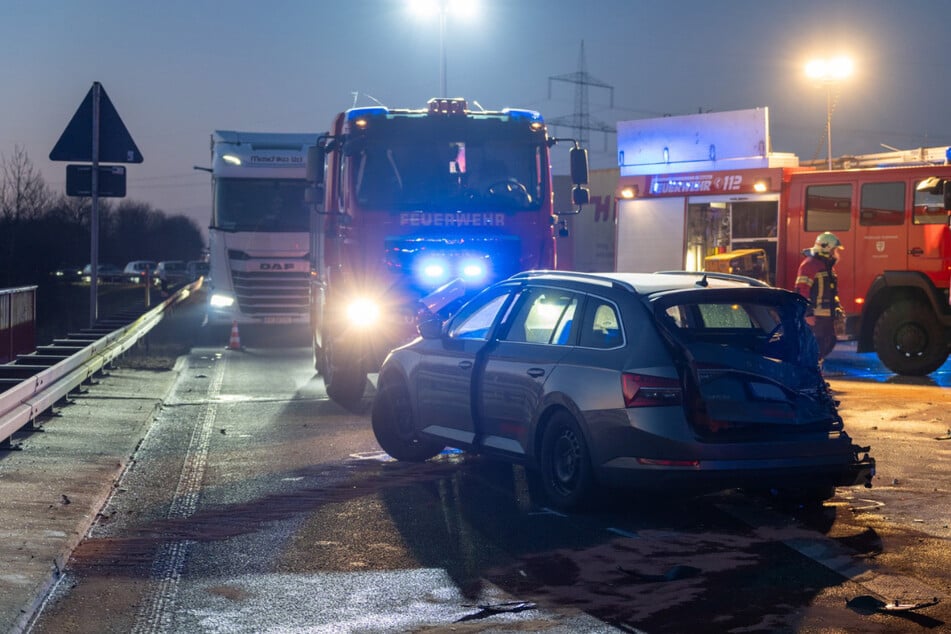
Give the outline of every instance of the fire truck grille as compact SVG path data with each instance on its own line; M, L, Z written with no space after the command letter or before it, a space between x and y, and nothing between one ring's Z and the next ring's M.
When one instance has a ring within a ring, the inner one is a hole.
M307 313L309 303L309 274L299 272L240 272L234 271L232 277L237 302L241 311L250 315L274 315Z

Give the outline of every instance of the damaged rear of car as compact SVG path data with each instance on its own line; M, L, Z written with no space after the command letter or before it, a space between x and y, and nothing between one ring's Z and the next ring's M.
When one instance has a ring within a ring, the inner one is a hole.
M770 491L811 504L833 497L836 486L871 485L875 460L868 456L869 447L856 446L846 432L836 404L820 371L815 340L803 318L807 303L796 293L758 285L711 286L711 278L697 276L692 287L656 291L642 296L672 357L677 378L666 383L648 380L636 372L625 373L625 391L630 393L631 425L636 429L650 419L639 400L677 407L686 433L678 433L669 412L667 430L640 443L636 460L608 461L604 466L605 479L651 487L682 486L712 490L733 487Z

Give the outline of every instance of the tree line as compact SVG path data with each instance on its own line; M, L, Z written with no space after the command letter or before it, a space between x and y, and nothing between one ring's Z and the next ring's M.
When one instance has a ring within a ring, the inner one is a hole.
M55 192L47 185L23 148L17 145L10 156L0 155L0 287L42 284L52 271L68 266L83 266L89 262L91 237L91 197L67 197L64 192ZM131 260L192 260L200 258L204 245L200 228L194 220L182 215L169 215L145 202L122 199L99 198L99 263L114 263L120 267Z

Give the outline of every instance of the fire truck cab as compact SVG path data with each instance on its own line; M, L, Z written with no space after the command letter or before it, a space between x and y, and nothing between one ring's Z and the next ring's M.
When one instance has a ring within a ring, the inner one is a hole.
M926 375L947 361L951 328L948 290L951 279L951 234L949 220L951 170L945 147L838 158L829 170L827 161L801 163L797 157L770 151L767 108L619 123L619 164L616 270L639 271L667 269L704 270L707 261L721 269L726 254L753 249L763 250L769 283L793 290L800 261L820 233L831 230L844 244L837 267L840 300L847 317L842 335L856 340L858 352L876 352L884 365L897 374Z

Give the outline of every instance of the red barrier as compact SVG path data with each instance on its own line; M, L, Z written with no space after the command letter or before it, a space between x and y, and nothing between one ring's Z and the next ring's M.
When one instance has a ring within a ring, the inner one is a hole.
M6 363L15 359L17 355L30 353L36 350L36 286L8 289L0 289L0 363Z

